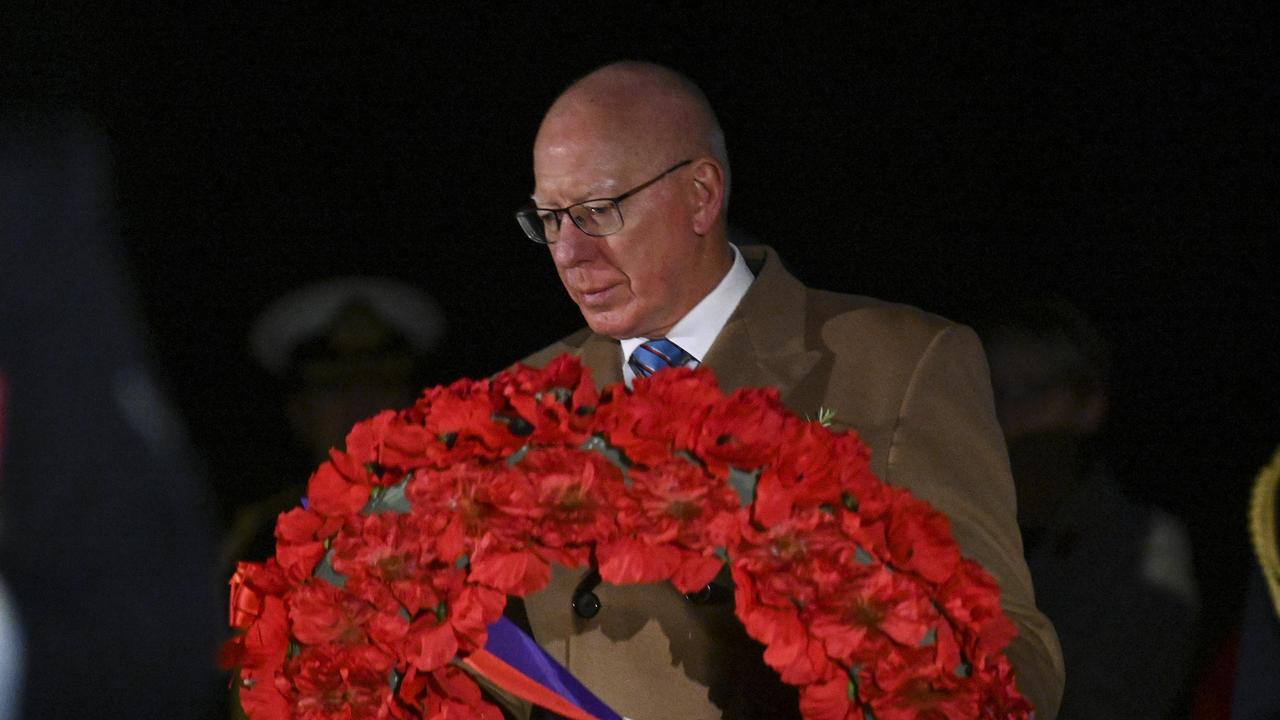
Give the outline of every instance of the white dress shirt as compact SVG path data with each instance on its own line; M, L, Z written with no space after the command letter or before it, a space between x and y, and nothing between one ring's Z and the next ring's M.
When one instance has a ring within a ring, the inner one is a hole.
M734 254L734 260L730 268L717 286L676 323L665 337L689 353L694 358L685 365L692 367L697 367L749 288L754 278L737 246L730 245ZM628 387L636 375L627 361L636 348L650 338L636 337L621 340L623 378Z

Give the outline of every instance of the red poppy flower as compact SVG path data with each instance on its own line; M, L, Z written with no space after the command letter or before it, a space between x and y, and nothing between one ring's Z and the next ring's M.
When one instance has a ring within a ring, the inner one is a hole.
M482 538L488 538L499 547L514 548L524 546L543 510L539 506L537 490L529 477L503 463L463 462L441 471L425 470L418 472L406 487L406 495L414 506L416 515L431 517L443 521L439 549L440 556L450 558L462 553L473 553Z
M961 558L945 517L870 473L868 450L852 432L838 433L788 414L773 390L742 390L725 399L707 370L666 372L597 393L588 373L576 359L562 356L540 371L520 366L491 379L428 389L410 409L382 413L352 428L345 452L334 451L309 482L310 508L283 513L277 524L277 555L265 564L241 564L233 584L233 625L243 632L224 647L223 660L240 666L242 703L254 720L294 718L500 718L454 661L482 647L509 594L525 595L546 586L552 561L576 567L594 556L603 580L614 583L669 581L682 591L698 590L720 570L727 550L735 586L736 611L748 634L766 644L763 660L800 689L800 710L810 720L980 717L989 720L1025 719L1031 709L1017 691L1004 649L1015 630L1000 608L998 587L978 565ZM400 513L363 514L374 491L405 494ZM311 577L327 554L344 587ZM739 487L742 472L751 472L755 488Z
M934 510L927 504L902 491L892 504L892 517L888 527L888 543L893 562L897 567L914 572L932 583L944 583L955 572L960 560L959 548L952 538L948 519L941 513Z
M288 703L277 682L286 658L289 646L287 611L284 601L279 597L267 596L264 600L261 615L251 623L243 635L238 637L228 645L231 651L224 650L223 657L240 666L240 697L242 706L256 720L285 720L289 718Z
M890 720L948 720L952 718L977 718L979 710L979 698L976 685L951 672L945 672L931 665L914 663L906 656L894 654L879 659L874 665L865 665L859 675L859 690L870 706L876 718L886 718Z
M676 451L693 449L700 434L701 422L722 397L714 378L708 371L679 368L655 374L647 378L636 378L629 393L613 393L611 402L603 402L597 410L598 426L605 431L610 443L621 450L633 464L656 465L670 460Z
M605 458L595 452L558 448L535 448L528 451L515 466L528 476L536 496L539 543L551 548L580 547L585 550L590 542L609 542L617 532L612 513L623 486L621 472Z
M485 644L488 626L500 617L505 603L505 595L493 589L465 583L466 573L462 568L438 567L430 578L438 603L433 607L425 608L410 619L399 623L392 618L379 618L375 634L379 642L395 645L399 656L421 670L431 670L442 666L459 653L466 655Z
M429 454L439 454L437 460L441 465L459 460L480 458L497 459L507 456L524 444L524 439L513 433L507 424L495 421L495 413L503 408L501 396L494 397L486 380L472 383L454 383L445 392L429 393L424 398L430 409L422 423L429 434L440 440L440 445L429 449Z
M799 421L783 408L776 388L742 388L726 398L719 399L711 408L700 427L694 450L697 456L722 475L729 465L745 471L756 470L777 457L778 439L786 435L787 427Z
M346 590L383 609L404 607L411 615L424 607L435 607L436 601L429 582L431 563L436 560L434 537L424 529L422 517L411 514L382 513L377 515L352 517L333 542L333 569L346 577ZM441 561L451 566L455 558L449 557Z
M715 553L715 548L724 548L736 541L739 501L737 494L723 479L708 475L699 465L678 458L651 468L634 468L629 475L631 482L618 499L615 508L620 540L596 546L602 579L615 584L654 582L670 579L681 592L695 592L711 581L724 563Z
M499 550L488 552L481 548L471 559L471 581L485 585L505 594L523 596L544 588L550 580L550 564L531 549L509 551Z
M955 574L940 590L937 601L942 610L963 631L957 632L957 637L967 658L975 662L981 662L1003 650L1017 633L1016 628L1003 612L999 603L999 588L989 574L974 562L964 558L959 565Z
M846 492L856 498L857 491L869 476L869 453L853 434L833 434L816 422L789 424L787 434L777 447L775 459L764 468L757 484L753 515L756 521L766 526L772 525L791 515L794 509L811 510L825 505L833 508L845 502Z
M540 370L519 365L493 379L493 392L506 400L527 426L519 429L528 434L526 441L540 445L580 445L588 436L594 420L592 416L599 399L590 371L569 356L560 356Z
M289 637L286 605L281 598L269 596L264 599L261 615L251 623L239 639L242 650L238 658L241 668L270 672L282 665L288 649Z
M319 644L304 647L288 664L288 674L294 689L292 717L298 720L355 720L367 718L387 718L393 714L394 697L389 683L390 671L394 664L393 658L370 645L345 646L328 644Z
M291 635L304 644L332 643L354 645L366 642L367 638L365 626L377 611L373 606L361 599L322 580L312 580L296 588L290 597L289 615Z
M1032 705L1017 691L1013 669L1006 656L999 655L991 658L985 666L979 669L979 673L984 681L985 692L981 700L981 719L986 720L1023 720L1032 714Z
M453 666L447 666L424 674L411 667L401 682L398 694L404 704L415 711L415 717L419 716L426 720L502 720L503 714L497 707L484 700L479 687L465 672Z
M882 565L876 565L873 569L815 603L809 627L812 633L823 641L832 658L848 666L870 661L892 652L903 652L895 644L910 649L917 648L941 619L920 583L904 574L892 571Z
M843 671L837 669L828 677L802 687L800 691L800 711L805 720L864 720L865 716L859 705L853 702L850 677Z
M389 430L399 419L399 412L392 410L384 410L373 417L356 423L346 437L345 442L346 452L362 465L384 466L383 454L385 438Z
M330 460L321 465L312 476L308 484L309 507L322 515L330 517L342 517L359 512L367 502L373 481L368 470L351 456L338 450L330 450Z
M328 541L338 532L344 521L342 517L322 515L313 508L305 509L298 506L278 516L275 534L277 543L275 559L290 578L300 581L310 576L326 552Z

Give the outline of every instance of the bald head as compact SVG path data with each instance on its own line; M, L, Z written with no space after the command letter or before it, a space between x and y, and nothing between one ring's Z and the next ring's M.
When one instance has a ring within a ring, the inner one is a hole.
M625 61L604 66L576 81L559 96L545 116L535 143L535 173L540 153L555 154L567 152L566 143L596 142L601 161L642 167L706 156L719 164L724 184L724 205L728 206L729 164L723 131L705 95L691 80L674 70L651 63Z
M618 338L663 336L723 279L733 261L724 214L728 168L722 132L704 95L690 81L672 70L655 65L630 62L605 66L574 83L553 104L543 120L534 147L535 190L532 199L559 277L594 332ZM607 232L595 232L597 219L608 224Z

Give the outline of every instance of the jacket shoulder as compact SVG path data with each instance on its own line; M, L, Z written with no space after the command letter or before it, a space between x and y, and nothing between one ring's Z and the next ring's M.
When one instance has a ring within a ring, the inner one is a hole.
M821 338L828 344L855 337L868 346L878 348L881 353L897 350L896 356L917 355L930 345L939 334L949 329L959 329L964 335L972 332L968 328L940 316L909 305L862 296L810 289L807 293L807 305L809 320L809 331Z

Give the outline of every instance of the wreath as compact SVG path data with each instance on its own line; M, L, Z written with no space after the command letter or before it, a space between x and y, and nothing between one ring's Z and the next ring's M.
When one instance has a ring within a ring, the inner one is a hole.
M232 583L232 623L237 632L224 648L224 663L237 668L241 703L253 720L345 718L502 718L462 665L486 645L488 627L501 617L508 595L525 596L547 585L552 563L595 569L608 584L670 582L683 593L700 591L729 563L735 587L735 612L749 635L765 645L763 660L799 690L800 711L809 720L931 717L1010 718L1030 716L1003 651L1016 631L999 606L999 588L979 565L961 556L945 516L905 491L880 482L869 469L869 449L854 435L787 412L774 389L741 389L725 396L708 370L669 370L597 391L586 368L568 355L540 370L519 366L486 380L466 380L428 389L411 408L379 414L358 424L310 478L305 505L279 515L276 556L263 563L240 563Z

